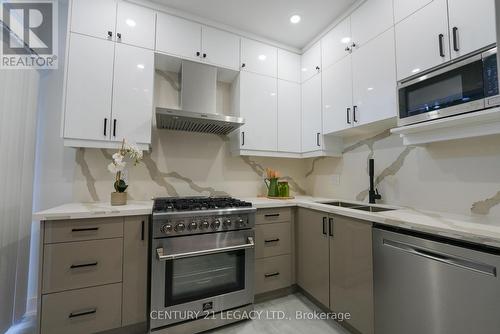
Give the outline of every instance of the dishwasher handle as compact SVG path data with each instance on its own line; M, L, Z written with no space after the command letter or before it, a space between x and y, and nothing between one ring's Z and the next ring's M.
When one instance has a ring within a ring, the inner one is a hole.
M479 273L495 277L497 276L497 271L495 266L477 262L447 254L417 247L413 245L386 239L383 239L383 245L391 247L407 253L422 257L427 259L432 260Z
M214 254L232 251L247 249L253 249L255 245L253 237L248 237L247 239L248 243L241 245L223 247L212 249L197 251L182 253L173 254L165 255L164 253L164 249L160 247L156 249L158 261L164 261L185 258L199 256Z

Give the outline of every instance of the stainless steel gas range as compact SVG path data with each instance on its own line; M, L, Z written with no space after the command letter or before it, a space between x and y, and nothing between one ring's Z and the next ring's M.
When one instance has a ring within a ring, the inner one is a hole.
M248 312L253 309L254 291L254 230L256 209L250 203L227 197L189 197L185 198L157 198L154 202L152 225L149 326L151 333L197 333L235 321L234 317L225 316L229 312Z

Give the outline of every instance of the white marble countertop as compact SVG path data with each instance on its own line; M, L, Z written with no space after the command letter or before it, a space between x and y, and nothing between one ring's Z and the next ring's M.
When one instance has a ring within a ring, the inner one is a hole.
M323 203L336 201L337 199L303 196L299 196L291 200L272 200L262 197L240 198L253 203L255 208L296 207L302 207L335 214L343 215L375 223L428 233L500 248L500 218L496 218L487 216L459 215L383 205L376 205L383 207L396 208L396 210L380 212L370 212L328 205ZM87 218L95 218L119 216L147 215L152 213L152 201L130 201L124 206L112 206L108 203L72 203L35 213L33 217L34 220L53 220ZM340 200L352 203L359 203L366 206L367 203L345 200Z
M33 220L61 220L72 219L93 218L97 218L121 216L150 215L152 211L153 201L128 201L127 205L119 206L113 206L108 202L84 203L70 203L66 204L42 211L38 212L33 215Z

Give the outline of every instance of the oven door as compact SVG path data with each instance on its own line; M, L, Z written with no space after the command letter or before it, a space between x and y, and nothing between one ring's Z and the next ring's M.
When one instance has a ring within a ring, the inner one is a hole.
M188 236L163 238L154 240L152 250L151 297L150 328L153 329L189 320L193 320L193 316L200 316L204 312L217 312L253 303L254 295L254 230L235 231Z
M399 84L399 118L398 125L400 126L463 113L484 109L485 107L485 91L482 54L479 54L411 80Z

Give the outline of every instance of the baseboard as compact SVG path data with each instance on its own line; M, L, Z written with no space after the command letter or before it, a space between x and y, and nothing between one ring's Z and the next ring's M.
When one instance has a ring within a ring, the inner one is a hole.
M270 300L287 296L288 295L292 294L297 291L295 286L292 286L288 287L263 293L255 295L255 303L261 303Z

